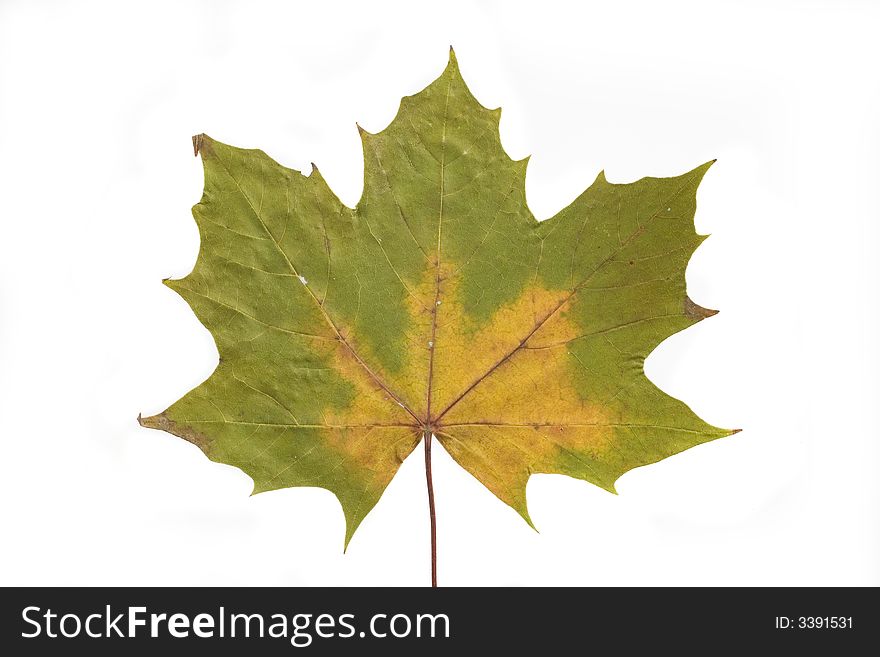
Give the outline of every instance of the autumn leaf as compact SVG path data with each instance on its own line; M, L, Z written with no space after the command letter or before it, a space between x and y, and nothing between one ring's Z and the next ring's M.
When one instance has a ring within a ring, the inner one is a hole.
M315 167L308 176L281 166L261 151L234 148L200 134L193 140L205 170L204 196L193 210L202 241L195 269L183 279L164 282L185 299L216 341L221 361L210 378L159 415L140 419L144 426L168 431L197 445L211 460L236 466L254 479L254 493L295 486L319 486L336 493L346 516L346 545L408 455L424 438L429 478L431 441L436 437L452 458L530 523L525 486L533 473L562 473L614 491L615 480L628 471L734 432L707 425L683 403L662 392L644 376L643 361L663 339L714 314L686 296L685 271L689 258L705 237L694 232L695 190L712 162L673 178L645 178L630 184L610 184L603 175L558 215L538 223L527 206L524 189L527 161L508 158L497 132L501 110L484 109L466 88L453 53L443 74L423 91L403 99L393 123L375 135L360 129L365 167L363 195L354 210L343 205Z

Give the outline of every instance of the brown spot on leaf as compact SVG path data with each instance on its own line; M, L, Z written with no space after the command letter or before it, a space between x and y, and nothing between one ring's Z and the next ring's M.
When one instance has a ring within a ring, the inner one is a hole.
M194 156L198 156L201 152L204 155L211 153L211 139L203 133L192 136Z
M690 320L698 321L716 315L720 311L705 308L693 302L690 298L686 296L684 304L684 313Z
M138 420L139 424L144 427L165 431L181 438L199 447L202 451L207 453L209 443L209 439L203 435L189 427L177 423L169 419L164 413L157 415L144 418L139 415Z

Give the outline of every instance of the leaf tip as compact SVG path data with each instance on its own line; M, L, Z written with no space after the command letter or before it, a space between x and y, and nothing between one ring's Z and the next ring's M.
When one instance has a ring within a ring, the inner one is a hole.
M193 152L196 157L201 153L205 153L207 149L210 139L206 134L200 133L192 136Z
M508 502L508 503L534 531L540 533L530 516L527 500L525 493L525 489L523 489L521 499L515 502ZM531 469L529 474L531 475Z
M697 168L701 179L704 174L717 162L717 158L713 158Z
M444 74L450 73L454 76L460 77L460 71L458 63L457 57L451 44L449 50L449 55L447 65L445 69Z
M138 424L142 427L149 428L153 428L153 423L154 417L143 417L140 412L137 417Z
M347 554L347 551L354 534L354 529L349 529L348 525L350 524L346 520L346 533L344 541L343 550L343 555Z
M685 316L694 321L702 321L700 320L719 314L718 310L705 308L695 303L690 297L686 296L684 303L684 312Z
M138 424L142 427L146 428L162 430L167 430L166 427L167 423L163 415L161 414L153 416L143 417L140 412L137 417Z

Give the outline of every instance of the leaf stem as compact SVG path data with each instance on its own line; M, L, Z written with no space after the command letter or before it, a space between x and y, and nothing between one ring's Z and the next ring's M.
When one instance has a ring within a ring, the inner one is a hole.
M434 495L432 478L431 459L432 432L425 430L424 435L425 457L425 467L429 509L431 542L431 583L432 587L437 587L437 562L436 539L436 521Z

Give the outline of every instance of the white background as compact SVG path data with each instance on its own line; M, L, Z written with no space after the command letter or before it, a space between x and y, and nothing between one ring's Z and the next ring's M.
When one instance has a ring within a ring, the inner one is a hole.
M880 487L878 483L878 220L880 172L879 6L868 2L535 2L339 3L245 2L21 2L0 1L0 523L0 584L421 585L428 582L428 525L421 449L406 462L343 556L344 517L333 495L321 489L291 489L250 497L251 481L237 469L209 462L195 447L173 436L138 427L135 416L159 412L209 375L218 360L212 339L181 299L159 281L188 274L199 243L190 210L201 194L201 165L192 155L190 136L202 131L233 145L262 148L283 164L304 169L314 160L345 203L354 204L361 193L362 163L355 121L375 132L392 120L401 95L415 93L441 73L453 43L467 83L484 106L503 106L502 141L513 158L531 153L527 197L536 216L546 219L572 200L604 167L611 182L678 174L717 156L698 193L697 229L713 235L697 252L687 272L691 297L721 314L667 340L647 361L650 378L712 423L744 432L624 475L617 496L564 476L535 476L527 489L537 534L437 447L434 470L438 510L441 585L880 585Z

